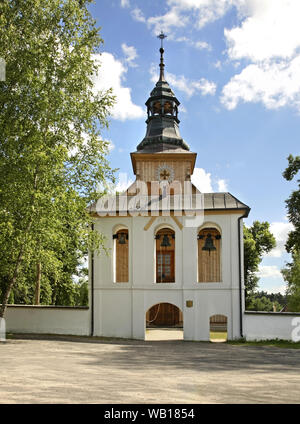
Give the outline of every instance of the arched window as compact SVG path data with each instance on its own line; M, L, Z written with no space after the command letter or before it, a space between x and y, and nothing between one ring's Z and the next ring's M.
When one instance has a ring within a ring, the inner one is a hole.
M113 235L114 241L115 263L115 282L120 283L124 282L128 282L129 277L128 266L128 229L120 229Z
M162 113L161 112L162 107L160 102L158 101L156 101L153 106L153 111L154 115Z
M166 103L165 101L164 108L164 113L167 114L171 114L172 116L173 111L173 107L171 103L167 101Z
M156 241L156 283L171 283L175 282L175 232L168 228L163 228L157 232L155 237Z
M205 228L200 231L198 235L198 282L221 282L221 236L219 231L215 228Z

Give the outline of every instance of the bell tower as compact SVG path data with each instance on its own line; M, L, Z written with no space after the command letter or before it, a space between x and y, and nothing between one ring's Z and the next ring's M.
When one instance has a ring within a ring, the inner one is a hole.
M132 165L136 180L125 192L103 201L102 197L90 207L95 227L106 239L110 255L91 254L91 271L90 283L92 296L94 335L108 337L124 337L144 340L153 325L183 327L183 339L188 340L210 340L210 331L222 324L227 332L227 339L235 339L243 336L243 277L242 218L248 216L250 208L229 193L204 193L198 197L199 191L190 182L195 167L196 153L192 152L180 134L179 123L179 101L166 80L163 42L166 36L162 32L159 36L161 41L159 71L159 78L146 102L147 109L146 134L131 154Z
M163 41L167 36L162 33L157 37L161 39L159 72L159 79L151 92L149 97L145 104L147 107L146 133L144 139L137 145L137 151L131 154L133 169L137 179L147 182L166 180L170 182L174 180L182 182L190 179L194 169L196 157L196 153L191 152L188 145L181 136L179 128L178 109L180 103L165 78L164 67L165 69Z

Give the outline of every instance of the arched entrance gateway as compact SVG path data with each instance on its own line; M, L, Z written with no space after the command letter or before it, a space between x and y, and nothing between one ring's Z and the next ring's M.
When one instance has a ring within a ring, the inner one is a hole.
M183 315L181 310L176 305L169 303L164 302L153 305L146 313L146 331L145 340L169 340L173 339L179 340L183 340Z

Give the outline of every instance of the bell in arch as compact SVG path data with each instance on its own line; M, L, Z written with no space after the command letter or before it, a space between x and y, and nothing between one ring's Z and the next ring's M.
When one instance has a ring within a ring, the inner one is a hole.
M208 233L206 238L204 248L203 246L202 250L207 251L209 251L209 255L211 250L212 251L216 250L216 248L213 244L212 234Z
M120 236L118 242L120 244L126 244L126 233L120 233Z
M168 235L166 234L164 234L163 237L162 244L161 242L161 247L169 247L171 246Z

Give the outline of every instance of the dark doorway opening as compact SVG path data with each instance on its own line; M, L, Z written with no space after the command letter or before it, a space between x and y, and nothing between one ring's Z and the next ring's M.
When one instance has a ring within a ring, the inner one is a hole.
M180 309L176 306L172 304L168 303L160 303L153 306L147 311L146 316L146 327L174 327L183 328L183 315Z

